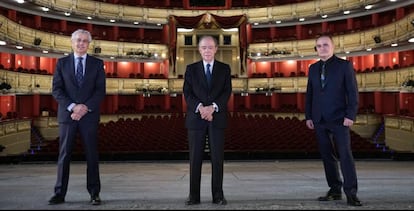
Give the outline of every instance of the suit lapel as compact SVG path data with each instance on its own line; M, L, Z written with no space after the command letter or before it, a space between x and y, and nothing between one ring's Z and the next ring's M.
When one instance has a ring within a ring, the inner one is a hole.
M200 81L203 81L203 85L207 88L208 88L207 78L205 72L205 68L202 60L200 63L200 68L201 66L200 70L201 70L200 72L202 80Z
M86 83L89 73L89 71L87 71L91 61L89 56L87 54L86 57L84 71L84 75L83 82L81 86L84 86ZM75 80L76 82L76 77Z
M76 81L75 70L76 72L74 64L75 63L74 54L70 54L72 55L69 55L69 58L68 62L69 60L68 68L69 66L68 70L70 70L69 75L71 77L74 84L77 85L77 79Z
M215 79L216 75L217 75L215 70L217 66L217 61L215 61L212 67L211 72L211 87L214 87L214 84L213 86Z
M90 62L91 62L89 55L86 56L85 67L84 78L84 82L88 80L87 79L87 78L89 74L89 71L87 71L89 66L90 66ZM84 84L86 83L82 83Z

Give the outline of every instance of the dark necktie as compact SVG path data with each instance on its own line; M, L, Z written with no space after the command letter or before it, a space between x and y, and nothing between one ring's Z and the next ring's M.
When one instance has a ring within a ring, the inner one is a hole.
M81 57L79 57L77 58L78 62L76 68L76 77L78 84L78 86L81 86L82 84L84 75L83 74L83 67L82 60L83 58Z
M206 75L208 86L209 88L211 84L211 77L210 64L207 64L206 67Z
M321 86L323 89L326 84L326 72L325 63L322 64L320 79L321 79Z

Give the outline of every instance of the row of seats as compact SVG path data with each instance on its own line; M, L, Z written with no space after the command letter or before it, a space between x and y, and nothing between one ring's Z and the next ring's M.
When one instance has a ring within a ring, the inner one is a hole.
M39 69L29 68L31 69L21 67L13 68L14 67L6 68L5 68L3 64L0 64L0 69L4 70L8 70L11 71L24 73L37 74L48 75L52 75L45 69Z
M18 72L34 74L41 74L48 75L52 74L45 69L32 69L34 68L29 69L21 67L15 68L6 68L0 63L0 69L5 69ZM358 68L355 72L360 73L365 73L376 72L396 70L400 68L400 64L394 64L393 67L387 66L386 67L380 66L375 66L370 68L368 67L363 70ZM147 78L158 79L167 79L168 77L163 74L154 73L150 73ZM257 72L251 74L251 78L267 78L268 76L266 72ZM292 72L287 76L292 77L298 77L296 76L303 77L307 75L304 71ZM143 73L129 73L128 78L141 78L139 79L145 78ZM119 78L118 74L117 72L109 73L105 73L108 78ZM273 77L283 77L285 76L283 72L275 72L270 74ZM239 77L235 75L235 78ZM413 64L409 66L414 66Z
M271 115L255 115L243 113L229 114L229 127L226 131L225 136L225 152L250 152L255 153L259 152L274 153L318 153L318 148L317 141L313 130L306 128L304 121L294 117L276 118ZM99 139L99 151L103 154L125 153L172 152L188 152L187 132L185 126L185 113L175 113L173 114L151 115L143 115L142 118L122 118L117 121L110 121L99 125L98 135ZM351 132L353 152L364 153L381 152L382 149L377 148L375 144L353 132ZM51 141L36 152L39 154L46 153L58 155L58 138ZM83 146L78 136L74 151L76 153L83 153Z

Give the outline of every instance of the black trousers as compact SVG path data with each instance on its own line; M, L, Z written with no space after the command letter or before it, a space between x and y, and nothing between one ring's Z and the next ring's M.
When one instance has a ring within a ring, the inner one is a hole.
M328 122L323 122L315 124L315 129L319 145L319 148L324 167L327 182L329 187L334 191L340 192L342 188L347 196L357 195L358 185L354 159L352 154L350 133L349 128L342 125L342 121L330 123ZM338 166L338 160L340 163L340 168L343 179L343 183L342 181Z
M212 128L211 123L204 129L198 130L190 129L188 130L189 148L190 172L190 193L189 195L190 199L200 201L200 191L201 175L204 152L206 141L207 136L208 138L209 146L212 169L212 175L211 188L213 201L215 199L223 198L223 171L224 149L224 129Z

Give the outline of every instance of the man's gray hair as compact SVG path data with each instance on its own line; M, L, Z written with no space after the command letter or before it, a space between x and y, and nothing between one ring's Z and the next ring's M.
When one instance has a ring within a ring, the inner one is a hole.
M79 29L75 31L74 31L71 36L71 40L73 40L77 38L75 37L79 34L86 34L88 37L89 44L92 40L92 37L89 31L83 29Z

